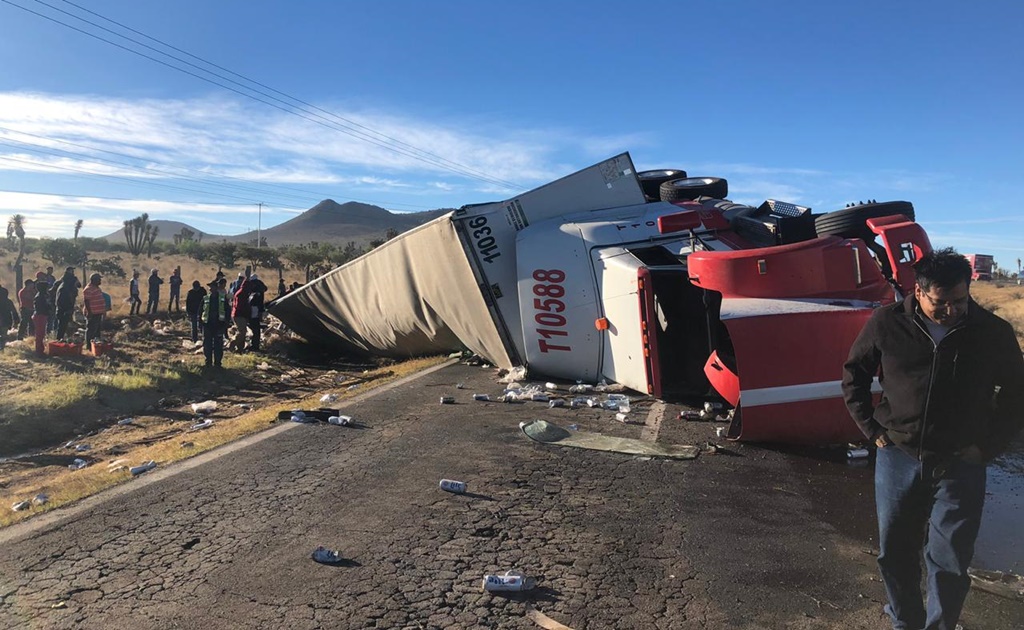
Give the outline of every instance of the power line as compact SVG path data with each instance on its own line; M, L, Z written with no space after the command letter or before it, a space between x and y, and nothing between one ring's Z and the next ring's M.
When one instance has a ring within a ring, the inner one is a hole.
M302 105L323 113L394 143L421 153L456 167L490 178L488 174L472 169L467 166L407 143L342 116L290 95L258 81L236 72L149 35L117 21L102 15L69 0L60 0L65 3L152 41L213 67L296 102ZM491 179L492 183L499 182L514 188L521 187L517 184Z
M0 1L83 34L201 80L314 123L364 141L385 149L460 175L498 185L519 188L517 184L500 180L412 146L333 114L335 118L342 120L347 124L335 123L314 112L308 111L257 89L246 86L217 73L200 67L176 56L156 49L144 43L39 0L34 1L52 9L181 63L270 99L283 103L285 107L203 76L110 40L52 17L7 0ZM381 140L349 125L361 127L385 139ZM210 65L217 66L192 55ZM298 102L303 102L291 97L287 97ZM113 20L102 18L116 24ZM255 81L244 79L258 85Z

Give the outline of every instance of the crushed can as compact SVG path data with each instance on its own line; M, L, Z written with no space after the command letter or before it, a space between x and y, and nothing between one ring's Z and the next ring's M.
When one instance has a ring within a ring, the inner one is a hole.
M454 404L456 399L452 396L443 396L441 397L440 398L440 404L444 405L445 404Z
M536 586L536 580L511 569L502 575L484 575L482 582L482 590L490 592L514 592L530 590Z
M564 399L553 399L549 401L549 408L564 407L566 403Z
M490 398L488 394L474 394L473 396L473 400L478 401L490 401Z
M714 402L704 402L704 409L708 414L712 414L716 412L724 409L724 405L722 403Z
M440 490L441 489L448 492L460 494L466 492L468 486L466 482L447 479L442 479L439 483Z
M869 450L865 448L853 448L847 450L847 459L861 459L869 457Z
M690 421L701 420L701 412L693 410L685 410L680 412L679 417L680 419Z

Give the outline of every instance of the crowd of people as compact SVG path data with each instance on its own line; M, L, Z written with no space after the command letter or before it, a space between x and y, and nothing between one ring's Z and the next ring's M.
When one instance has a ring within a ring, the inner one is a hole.
M14 300L7 288L0 286L0 351L5 347L9 330L17 325L17 339L35 336L35 349L38 354L45 354L47 336L56 341L68 341L70 325L73 321L80 289L82 293L81 310L86 319L85 344L88 349L94 341L99 341L104 316L111 310L111 297L101 289L102 276L96 272L92 274L84 291L73 267L67 267L59 280L53 276L53 267L48 267L45 272L39 271L33 279L27 279ZM205 285L195 279L185 297L185 312L190 324L191 340L196 343L202 338L206 366L221 367L226 342L229 350L239 353L260 351L262 338L261 324L266 308L268 287L256 273L240 273L229 285L223 272L218 271L215 279ZM157 269L152 269L146 286L148 290L145 316L155 316L159 311L161 287L165 282ZM180 294L184 280L179 266L173 270L168 280L169 287L168 314L181 313ZM133 271L129 284L129 316L141 315L142 297L138 271ZM278 283L278 297L290 291L281 278Z

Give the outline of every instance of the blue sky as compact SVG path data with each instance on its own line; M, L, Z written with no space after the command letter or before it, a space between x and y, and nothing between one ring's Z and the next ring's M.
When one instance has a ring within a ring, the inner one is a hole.
M1024 125L1021 120L1024 85L1024 4L1004 0L965 5L944 0L925 2L605 2L497 1L187 0L165 3L122 0L0 0L0 215L26 214L29 236L69 236L75 220L84 219L83 235L105 235L144 210L154 218L183 220L211 233L237 233L256 227L260 201L264 228L282 222L325 198L371 202L394 211L417 211L506 198L628 149L638 169L683 168L693 175L726 177L734 200L753 204L773 197L827 211L861 199L910 199L935 245L953 245L962 251L992 253L1007 268L1024 256ZM304 119L23 11L16 4L204 76L210 75L71 17L76 15L198 65L210 60L232 81L259 80L260 99L293 111L291 96L308 103ZM108 18L184 51L179 53L103 19ZM375 139L374 144L335 129L341 124Z

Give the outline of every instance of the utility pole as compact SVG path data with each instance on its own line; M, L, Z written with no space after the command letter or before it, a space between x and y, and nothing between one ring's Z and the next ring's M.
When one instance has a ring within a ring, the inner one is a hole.
M261 222L262 208L263 202L259 202L258 205L259 208L258 213L257 243L256 248L259 249L261 244Z

